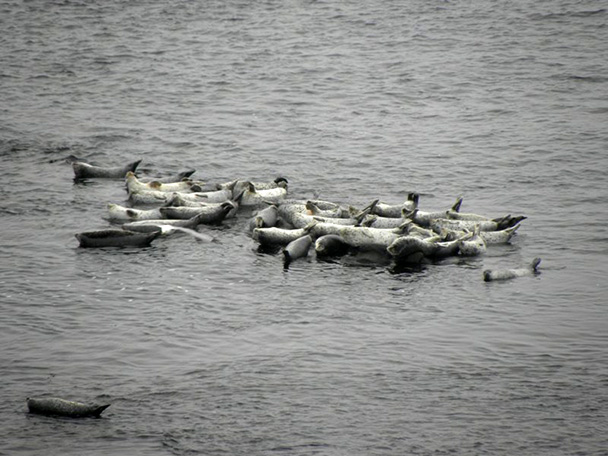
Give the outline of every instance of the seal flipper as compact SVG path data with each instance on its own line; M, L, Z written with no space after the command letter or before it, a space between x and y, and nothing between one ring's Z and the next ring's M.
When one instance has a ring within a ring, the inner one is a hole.
M91 415L95 417L99 418L102 412L110 406L112 404L106 404L98 407L91 412Z
M534 273L538 273L538 267L541 261L541 258L537 258L539 257L535 258L534 259L531 265Z
M451 210L455 212L459 212L460 210L461 205L463 201L463 197L461 196L459 196L456 201L454 205L452 206Z
M126 169L128 170L126 171L130 171L134 173L138 166L142 161L142 159L139 159L127 165Z

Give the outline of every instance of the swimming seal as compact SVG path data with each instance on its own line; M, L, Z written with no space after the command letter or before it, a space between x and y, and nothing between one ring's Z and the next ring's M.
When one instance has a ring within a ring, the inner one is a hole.
M541 261L541 258L535 258L532 262L528 267L512 269L484 270L483 273L483 277L486 282L492 281L507 280L515 278L520 277L531 275L539 274L538 267Z
M79 233L75 235L79 242L81 247L85 248L98 247L121 247L130 246L141 247L149 245L155 239L160 235L160 229L150 233L141 233L118 229L109 229L105 230L93 231Z
M154 179L152 179L161 183L170 183L179 182L190 177L197 170L193 169L189 169L189 170L182 171L177 173L176 174Z
M122 166L112 167L104 167L92 165L84 162L73 162L72 165L76 179L91 178L124 178L129 171L134 172L142 160L141 159Z
M30 413L51 416L59 416L76 418L93 417L99 418L102 412L112 404L99 405L95 404L88 404L51 397L49 398L27 398L26 402Z

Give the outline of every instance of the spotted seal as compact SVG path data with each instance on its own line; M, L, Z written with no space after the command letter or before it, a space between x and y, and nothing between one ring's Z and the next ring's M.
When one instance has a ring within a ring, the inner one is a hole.
M284 263L287 267L293 260L307 256L310 248L312 244L312 237L307 234L291 242L284 248L282 252L284 256Z

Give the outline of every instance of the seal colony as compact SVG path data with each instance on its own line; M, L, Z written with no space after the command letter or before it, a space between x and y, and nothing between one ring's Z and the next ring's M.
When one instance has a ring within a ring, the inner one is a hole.
M238 179L227 182L209 183L192 179L193 169L159 179L140 180L134 173L141 160L110 167L94 166L71 155L67 160L72 164L76 180L87 178L123 179L128 196L127 207L110 201L107 205L108 219L114 227L102 230L76 233L81 247L106 247L147 246L160 236L167 236L177 232L188 233L200 240L213 240L205 235L196 235L199 225L219 225L226 219L236 217L238 213L247 217L246 230L262 251L281 254L285 268L298 259L307 257L312 249L318 258L335 257L371 251L399 265L430 263L454 256L472 257L483 255L492 245L509 243L527 217L507 215L493 219L480 214L460 212L463 197L458 197L451 207L436 211L424 211L419 206L420 195L412 191L402 204L391 204L375 200L362 209L332 201L288 199L288 181L283 176L268 182ZM504 280L538 273L537 269L540 259L535 259L531 267L482 272L484 281Z

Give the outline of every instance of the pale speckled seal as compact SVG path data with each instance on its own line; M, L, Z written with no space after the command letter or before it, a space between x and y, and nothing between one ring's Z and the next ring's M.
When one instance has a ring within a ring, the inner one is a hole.
M483 270L483 277L486 282L492 281L507 280L519 277L527 276L532 275L539 274L538 267L541 261L541 258L535 258L532 262L528 267L511 269L507 269Z

